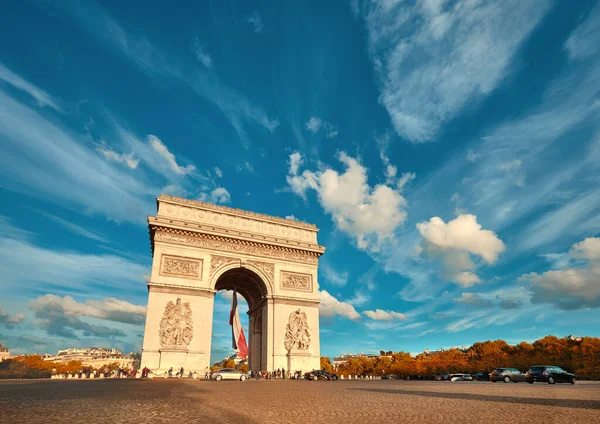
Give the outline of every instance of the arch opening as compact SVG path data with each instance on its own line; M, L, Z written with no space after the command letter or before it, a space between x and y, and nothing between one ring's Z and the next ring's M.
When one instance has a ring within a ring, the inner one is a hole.
M246 360L249 370L266 370L266 347L267 337L263 335L266 330L263 324L263 309L260 305L262 300L269 295L269 290L263 279L255 272L246 268L235 268L224 271L216 280L214 288L217 292L215 296L215 306L213 316L213 333L211 343L214 347L211 353L211 363L215 365L215 360L222 360L235 354L231 344L231 328L229 324L229 314L232 298L232 292L235 287L238 294L238 305L240 317L248 346L248 356Z

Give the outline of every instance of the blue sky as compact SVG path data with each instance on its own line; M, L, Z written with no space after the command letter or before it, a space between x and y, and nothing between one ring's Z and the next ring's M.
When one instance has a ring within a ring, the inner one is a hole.
M322 355L390 350L415 352L500 338L515 343L551 334L600 336L600 58L600 6L597 2L519 1L493 2L422 1L348 2L191 2L186 7L154 2L38 1L4 3L0 29L0 258L0 341L16 352L53 352L62 347L97 345L140 351L147 294L145 283L151 262L146 217L155 213L155 196L166 193L314 223L320 228L319 242L328 248L320 263ZM229 353L228 299L221 293L216 301L212 360Z

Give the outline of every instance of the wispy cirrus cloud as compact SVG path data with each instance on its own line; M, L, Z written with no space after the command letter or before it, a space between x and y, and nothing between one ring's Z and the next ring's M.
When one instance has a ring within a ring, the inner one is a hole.
M93 297L101 296L108 291L121 290L145 298L146 292L142 275L147 274L150 267L150 261L143 263L132 261L120 256L103 254L90 254L59 249L41 247L30 240L31 236L20 237L18 231L9 229L15 226L7 222L0 239L0 267L3 271L3 278L0 284L0 288L6 296L26 296L32 293L48 292L56 294L85 293L93 293ZM5 232L14 236L10 238L5 236Z
M145 73L154 78L185 84L201 97L217 106L236 131L244 147L249 148L251 144L246 132L245 126L249 123L258 124L272 133L280 124L278 119L269 117L262 107L256 105L245 96L234 89L224 84L216 74L206 69L188 69L155 46L150 40L138 35L134 35L126 30L99 5L91 1L84 4L80 2L69 2L60 6L79 24L81 28L116 52L136 65ZM205 67L212 68L212 58L203 50L200 59Z
M527 2L513 1L500 3L459 1L453 2L423 1L416 5L399 2L371 3L362 8L368 32L370 53L374 68L380 80L381 94L380 101L388 111L395 129L399 135L413 142L422 142L434 140L442 125L456 116L468 101L475 100L492 92L510 71L510 66L517 49L549 9L549 0Z
M245 21L251 25L255 33L261 33L264 29L264 27L262 19L260 15L257 11L253 11L252 13L245 18Z
M45 91L41 89L12 71L0 62L0 81L8 84L26 93L34 99L35 99L38 105L44 107L49 107L57 111L62 112L62 108L58 105L59 101Z

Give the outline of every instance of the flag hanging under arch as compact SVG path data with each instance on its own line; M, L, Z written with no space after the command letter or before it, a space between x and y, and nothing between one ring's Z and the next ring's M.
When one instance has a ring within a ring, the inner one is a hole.
M232 304L230 314L230 319L229 323L232 328L232 347L236 352L238 357L242 359L246 359L248 354L248 349L242 326L240 320L238 311L237 292L235 286L233 292Z

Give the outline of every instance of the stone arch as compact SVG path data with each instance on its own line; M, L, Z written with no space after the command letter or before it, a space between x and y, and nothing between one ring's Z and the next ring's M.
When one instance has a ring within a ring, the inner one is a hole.
M317 243L318 228L314 225L196 201L161 195L157 200L157 215L148 217L153 262L150 276L147 313L142 353L142 364L157 374L165 373L170 367L178 370L181 366L202 376L209 367L215 294L220 290L235 288L248 302L249 329L248 327L250 369L266 371L282 367L304 370L316 369L320 362L319 317L319 299L317 275L318 259L326 249ZM286 343L289 333L287 326L290 314L299 309L304 313L311 332L310 344L300 349L286 349ZM183 322L192 336L175 342L165 341L163 335L174 329L179 331Z
M221 277L225 276L226 278L230 275L235 274L240 278L244 277L251 281L261 293L260 299L256 298L257 293L243 289L238 291L249 303L251 310L261 299L273 297L273 287L272 282L274 271L273 265L261 262L255 263L247 261L240 261L239 259L229 258L230 261L222 265L217 266L213 271L209 282L209 286L215 293L220 290L228 290L234 288L229 284L223 284ZM215 256L210 260L215 262ZM247 297L252 295L253 299ZM271 270L271 275L268 274Z

